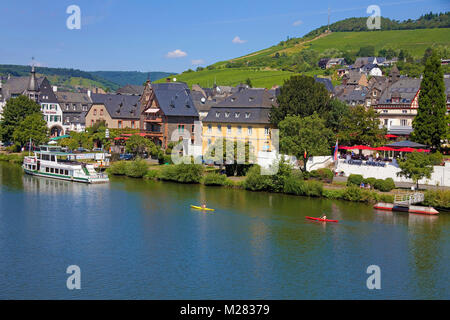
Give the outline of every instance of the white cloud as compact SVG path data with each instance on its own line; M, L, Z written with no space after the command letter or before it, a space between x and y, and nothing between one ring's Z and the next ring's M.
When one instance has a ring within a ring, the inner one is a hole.
M166 57L169 58L179 58L186 57L187 55L187 53L179 49L177 49L173 51L167 53Z
M291 25L296 26L298 26L302 24L304 22L300 20L298 20L296 21Z
M241 37L237 36L232 40L233 43L238 44L242 44L247 42L247 40L243 40L239 38Z
M197 65L201 65L205 64L205 61L202 59L195 59L193 60L192 61L192 65L196 66Z

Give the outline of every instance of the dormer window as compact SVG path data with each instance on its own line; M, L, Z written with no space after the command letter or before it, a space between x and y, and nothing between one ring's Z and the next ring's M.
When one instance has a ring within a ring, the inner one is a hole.
M216 112L216 118L219 118L220 116L220 112Z
M235 102L236 100L237 99L233 97L232 99L231 97L231 102Z
M229 118L230 114L230 112L225 112L225 117L228 118Z
M246 114L245 112L245 117L246 119L250 118L250 114L248 111Z
M240 112L236 112L235 114L235 118L239 118L240 116Z
M249 100L249 102L253 102L254 101L254 97L250 97Z

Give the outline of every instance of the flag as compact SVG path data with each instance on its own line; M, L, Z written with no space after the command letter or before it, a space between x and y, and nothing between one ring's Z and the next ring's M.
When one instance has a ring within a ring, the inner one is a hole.
M336 142L334 154L334 161L337 162L338 158L338 139Z
M304 159L308 158L307 157L307 153L305 149L304 155Z

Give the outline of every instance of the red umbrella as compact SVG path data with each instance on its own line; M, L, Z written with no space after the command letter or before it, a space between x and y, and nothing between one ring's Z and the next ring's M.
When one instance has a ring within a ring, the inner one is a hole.
M376 150L373 148L368 146L358 145L359 146L355 146L350 149L366 150Z
M395 150L395 151L402 152L408 152L410 153L415 152L418 150L416 149L412 149L414 148L405 147L407 148L403 148Z
M386 135L385 134L385 138L398 138L398 136L390 134Z
M382 146L384 147L379 147L374 149L377 151L395 151L397 150L392 148L386 147Z
M420 152L430 153L431 151L432 150L424 149L418 149L415 151Z

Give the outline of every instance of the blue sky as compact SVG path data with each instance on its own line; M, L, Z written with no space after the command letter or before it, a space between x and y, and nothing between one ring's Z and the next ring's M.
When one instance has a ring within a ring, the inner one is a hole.
M0 10L0 27L2 31L0 50L0 64L30 64L32 55L41 66L75 68L90 71L98 70L143 71L165 71L180 72L189 68L195 69L198 64L205 66L219 61L236 57L274 45L289 37L302 36L313 29L326 24L328 7L331 7L331 22L350 17L370 16L366 13L367 6L375 4L381 7L381 16L399 20L415 18L430 11L436 12L450 11L450 0L363 0L317 1L230 0L226 1L206 0L178 0L166 1L144 0L90 0L26 1L3 1ZM69 30L66 26L66 21L69 16L66 12L67 7L74 4L81 8L81 30Z

